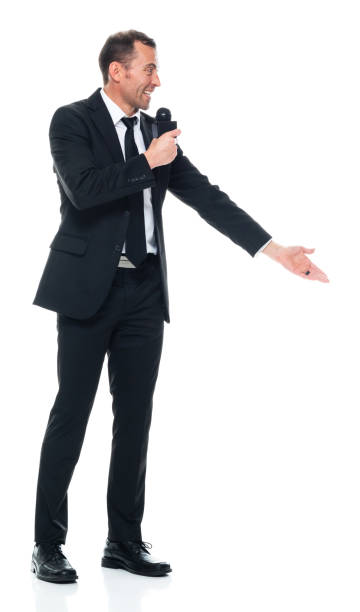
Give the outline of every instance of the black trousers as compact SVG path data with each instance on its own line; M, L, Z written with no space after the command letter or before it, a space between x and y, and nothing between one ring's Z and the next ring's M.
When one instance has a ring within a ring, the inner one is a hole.
M141 524L144 508L146 464L149 430L151 422L153 394L157 378L163 342L164 322L164 309L158 256L150 254L139 268L118 268L109 294L99 311L91 318L79 320L57 313L58 346L57 367L59 387L48 421L41 449L36 498L35 521L35 542L56 542L65 544L68 527L68 513L67 492L75 466L79 458L89 417L96 393L105 355L108 354L108 371L113 413L113 432L107 494L108 536L111 541L142 539Z

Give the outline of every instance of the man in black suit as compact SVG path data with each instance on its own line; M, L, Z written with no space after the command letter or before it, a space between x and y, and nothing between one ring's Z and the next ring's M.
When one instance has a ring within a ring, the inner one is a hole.
M59 389L50 414L41 450L35 513L35 540L31 568L39 579L54 582L72 582L78 577L60 548L67 535L67 491L80 453L106 353L114 418L112 446L107 495L108 533L102 563L103 567L120 568L142 575L161 576L171 571L171 566L150 556L148 543L142 541L141 524L144 507L146 460L153 397L162 349L164 321L170 323L165 248L161 211L167 189L253 257L261 251L302 277L327 282L327 276L304 255L315 250L302 247L284 247L274 242L270 234L195 168L177 144L178 129L153 138L154 118L139 109L148 109L152 92L160 85L157 69L155 41L140 32L132 30L109 36L98 58L105 85L88 98L59 107L52 117L49 134L52 157L61 199L61 224L50 245L50 252L33 303L57 312L58 350L57 362Z

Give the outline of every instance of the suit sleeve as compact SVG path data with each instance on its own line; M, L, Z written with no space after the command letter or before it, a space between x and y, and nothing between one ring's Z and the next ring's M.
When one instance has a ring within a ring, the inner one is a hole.
M68 198L77 209L84 210L107 203L114 200L128 196L156 184L155 177L144 154L140 154L124 162L114 163L102 168L97 167L92 152L91 138L86 124L81 117L74 109L65 106L57 109L52 118L49 130L50 147L54 165L54 170Z
M171 164L170 177L168 188L170 192L183 202L195 209L200 216L211 225L245 250L253 257L263 244L272 238L252 217L234 203L225 192L221 191L217 185L212 185L206 176L202 174L198 170L183 153L178 144L178 154Z

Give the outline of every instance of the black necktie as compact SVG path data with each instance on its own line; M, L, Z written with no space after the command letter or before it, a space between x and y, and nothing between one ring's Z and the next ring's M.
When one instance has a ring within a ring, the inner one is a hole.
M129 196L130 202L130 211L129 222L126 237L126 255L137 268L147 255L144 216L144 207L143 190ZM122 120L127 128L125 135L125 156L127 160L139 154L134 137L134 126L139 118L135 117L123 117Z

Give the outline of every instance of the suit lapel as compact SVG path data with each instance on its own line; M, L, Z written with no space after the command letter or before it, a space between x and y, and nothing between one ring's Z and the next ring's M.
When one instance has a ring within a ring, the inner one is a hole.
M114 124L109 113L100 93L101 88L98 88L87 100L87 105L90 111L90 115L96 127L101 134L115 162L125 162L122 151Z
M140 127L143 137L146 150L150 145L153 138L153 127L154 119L150 116L140 111ZM156 179L156 185L153 187L151 187L152 201L154 213L156 219L156 212L161 208L158 206L159 200L159 191L158 184L160 179L159 168L158 166L152 170L154 175Z
M140 127L143 137L146 150L150 145L152 138L153 138L152 133L152 118L140 111Z

